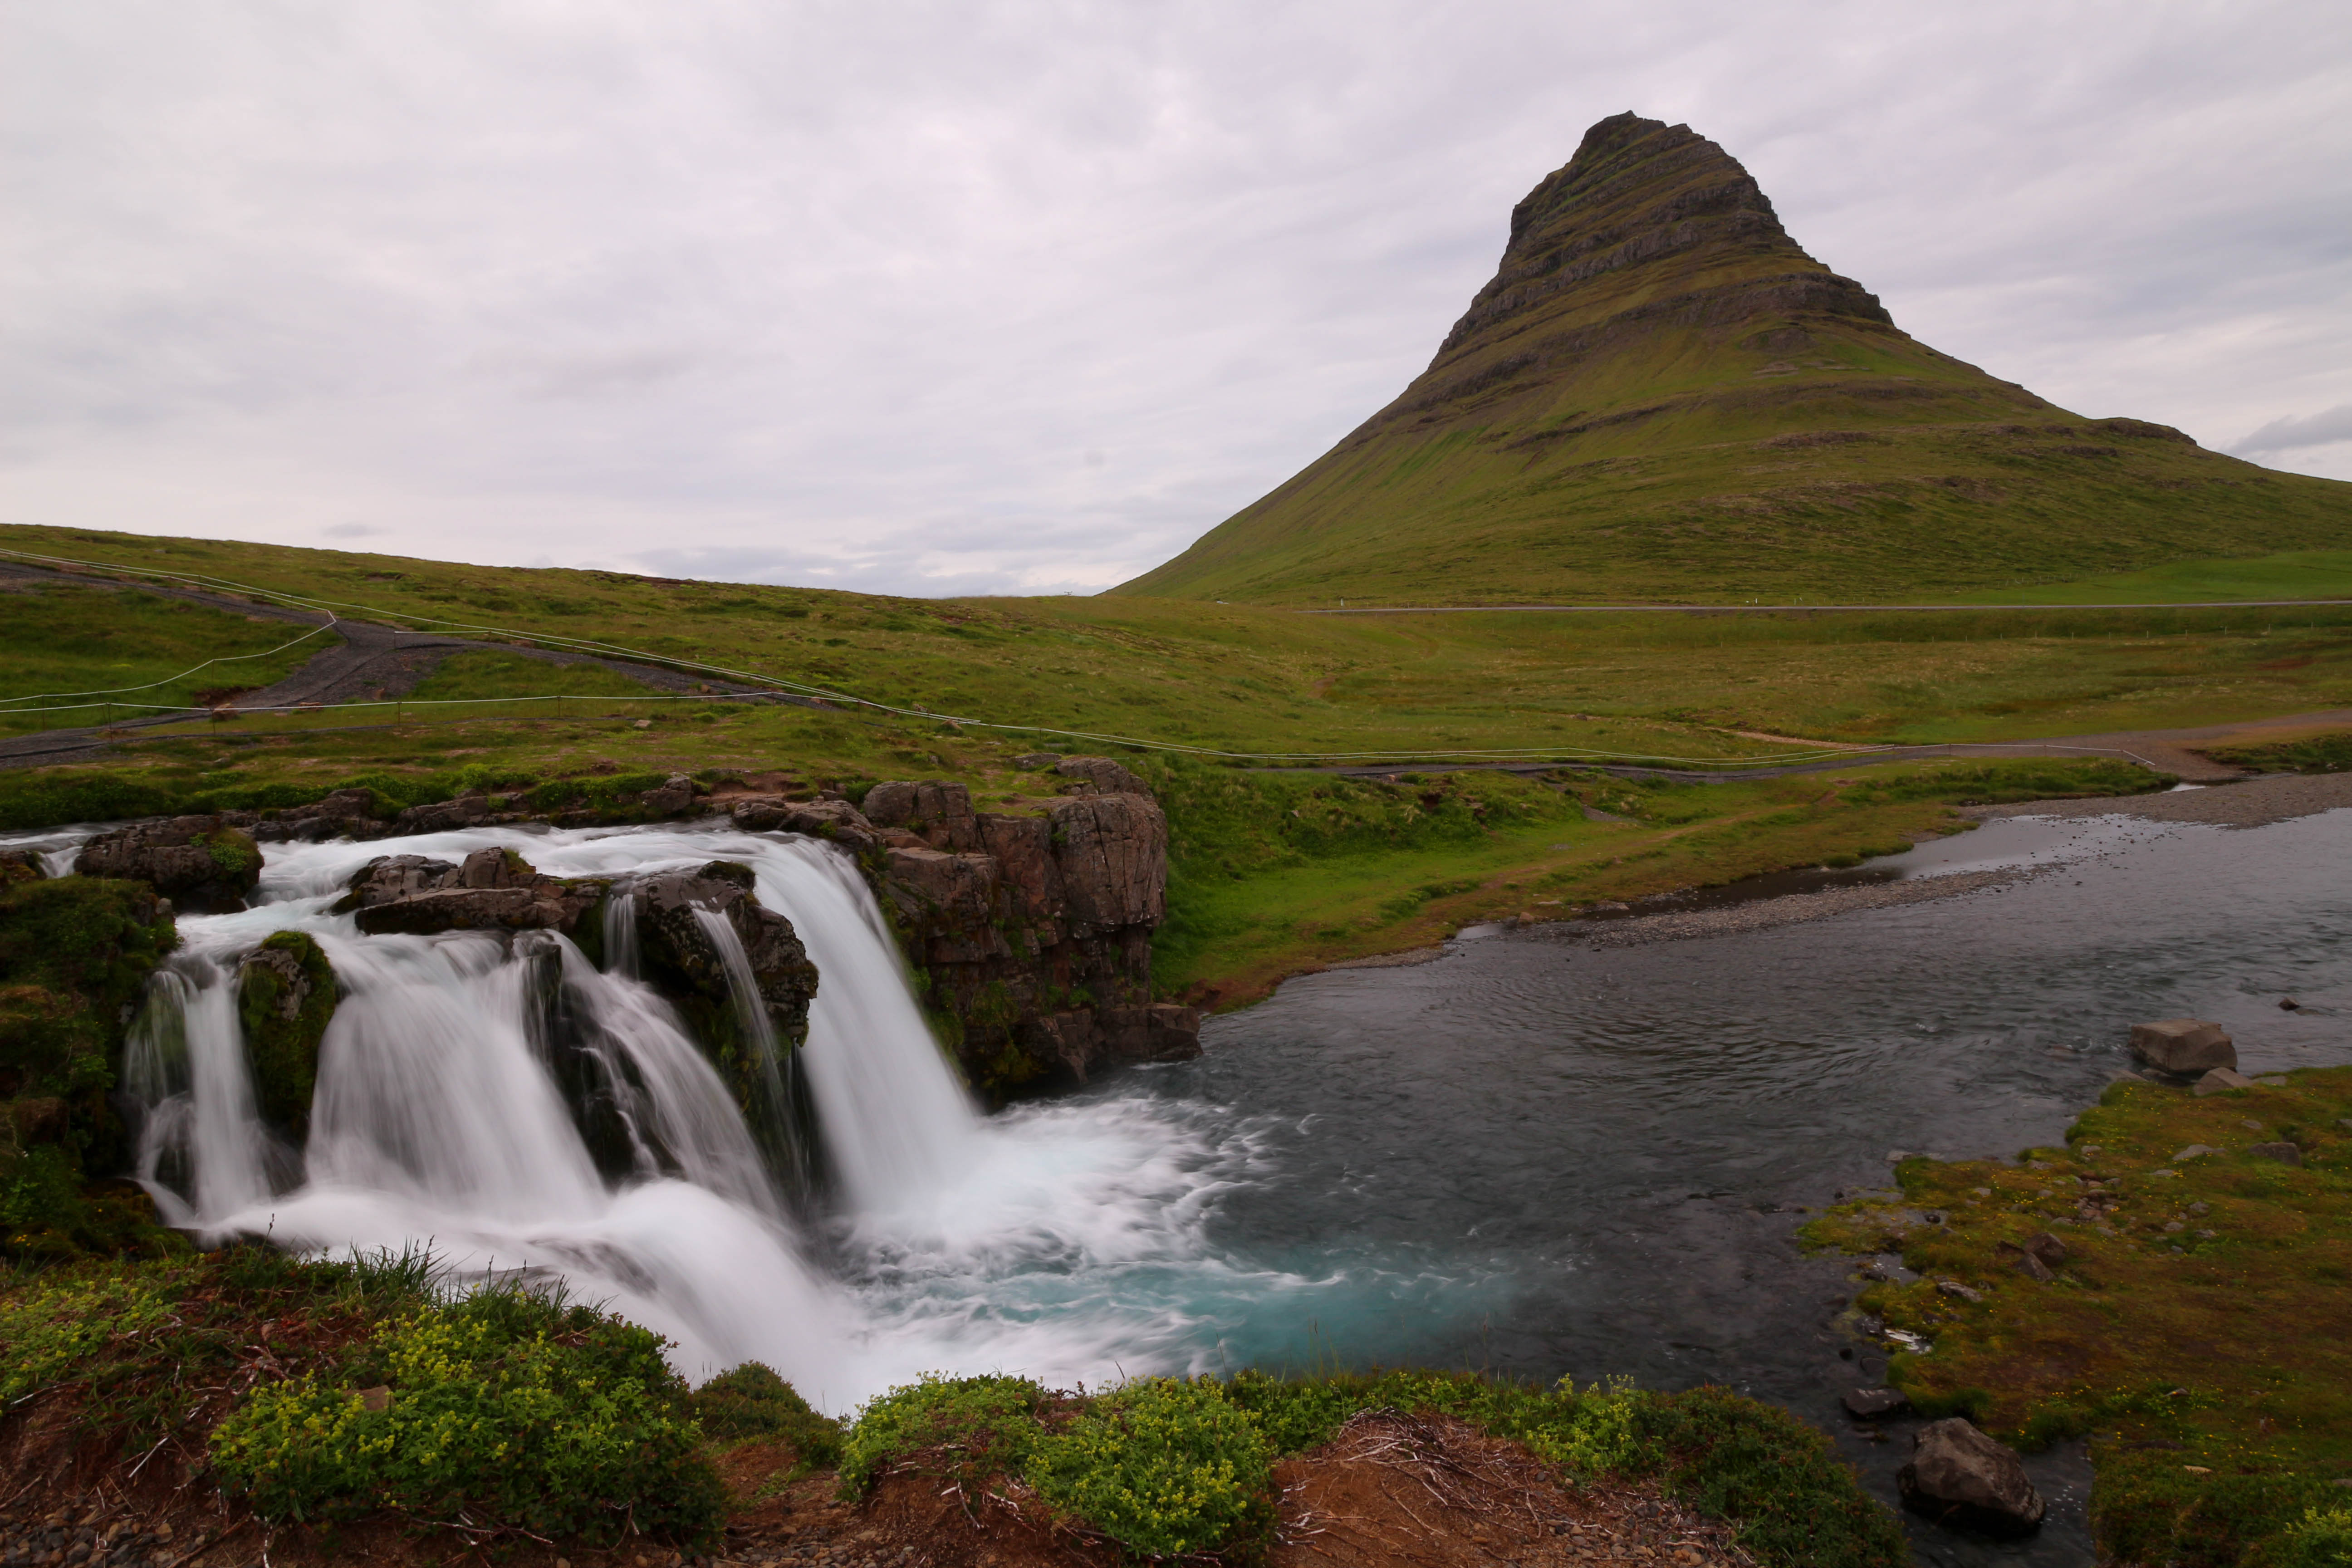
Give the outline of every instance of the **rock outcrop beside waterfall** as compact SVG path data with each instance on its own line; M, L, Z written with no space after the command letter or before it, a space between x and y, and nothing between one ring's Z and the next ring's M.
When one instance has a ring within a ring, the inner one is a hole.
M948 781L895 781L872 785L860 808L844 801L796 802L754 795L733 804L735 823L751 830L803 832L828 838L852 851L896 924L929 1010L972 1085L991 1096L1048 1077L1084 1080L1097 1069L1121 1062L1180 1059L1198 1054L1198 1010L1150 1000L1150 937L1165 914L1168 825L1143 781L1108 758L1069 758L1056 771L1080 793L1035 802L1016 812L975 812L966 785Z
M758 1092L766 1058L758 1036L762 1019L776 1049L794 1049L806 1039L810 1007L821 979L788 918L760 904L752 891L754 875L750 867L716 860L697 869L670 871L615 883L614 893L629 898L643 971L683 1009L740 1104L748 1107ZM731 963L741 963L761 1018L751 1018L730 973ZM723 921L735 937L740 952L729 953L712 927L711 921Z
M803 1044L819 977L788 918L759 903L750 867L715 860L698 868L612 878L560 879L541 874L516 851L493 847L474 851L460 863L412 855L378 857L352 874L338 910L352 911L363 932L426 935L456 931L562 932L594 957L609 960L605 945L614 939L629 941L647 978L687 1015L695 1037L744 1106L750 1105L773 1057ZM614 930L616 913L626 930Z
M262 858L254 839L239 826L221 816L189 816L140 823L91 838L83 846L74 863L74 872L83 877L143 881L173 902L175 909L189 913L235 912L246 908L246 899L258 881Z

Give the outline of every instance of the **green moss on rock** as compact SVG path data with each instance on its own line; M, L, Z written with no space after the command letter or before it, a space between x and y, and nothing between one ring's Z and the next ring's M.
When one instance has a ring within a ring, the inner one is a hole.
M316 941L305 931L280 931L269 937L244 961L238 972L239 1010L261 1112L266 1120L299 1136L305 1131L317 1075L320 1045L338 1003L338 987L331 965Z
M75 1102L78 1115L84 1096L113 1087L113 1063L149 974L178 942L173 919L152 888L138 882L70 877L0 887L0 1092L14 1096L58 1096Z

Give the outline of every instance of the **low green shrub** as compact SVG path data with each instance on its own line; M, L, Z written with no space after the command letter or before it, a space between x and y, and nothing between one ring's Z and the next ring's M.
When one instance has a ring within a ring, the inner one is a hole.
M993 1475L1020 1473L1044 1428L1036 1417L1048 1398L1044 1389L1030 1380L1003 1375L955 1378L928 1373L915 1384L894 1388L860 1409L842 1445L840 1476L845 1494L867 1490L886 1469L903 1466L956 1480L970 1491Z
M1668 1489L1701 1511L1738 1523L1738 1543L1760 1563L1806 1568L1894 1568L1909 1561L1902 1526L1889 1511L1862 1490L1851 1468L1837 1458L1829 1438L1785 1411L1713 1386L1673 1395L1638 1395L1633 1423L1638 1446L1664 1455L1663 1476Z
M692 1407L707 1436L724 1441L761 1438L780 1440L791 1446L803 1468L815 1468L837 1464L842 1451L842 1422L816 1412L783 1378L763 1363L747 1363L706 1384L692 1395Z
M1065 1426L1034 1444L1024 1475L1042 1499L1059 1513L1100 1531L1133 1552L1156 1558L1205 1552L1261 1534L1275 1519L1270 1449L1248 1412L1228 1401L1214 1381L1156 1378L1130 1384L1099 1398Z
M520 1289L487 1290L453 1304L420 1307L385 1325L335 1380L311 1373L253 1391L212 1434L211 1458L223 1485L268 1518L325 1521L386 1508L441 1520L463 1511L474 1521L612 1541L633 1530L692 1541L710 1535L721 1518L724 1490L699 1447L702 1433L687 1410L684 1387L662 1361L660 1337L614 1317ZM360 1390L372 1379L389 1386L389 1402L373 1410Z
M44 1281L0 1298L0 1405L9 1405L87 1369L87 1364L113 1342L153 1327L169 1317L186 1279L183 1268L163 1265L133 1271Z
M2288 1528L2281 1538L2274 1560L2277 1568L2342 1568L2352 1563L2352 1508L2312 1508L2306 1510L2301 1521Z

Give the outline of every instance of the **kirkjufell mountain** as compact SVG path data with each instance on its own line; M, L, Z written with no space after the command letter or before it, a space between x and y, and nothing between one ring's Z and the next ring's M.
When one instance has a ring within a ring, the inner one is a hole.
M1166 563L1113 592L1275 603L1443 604L1867 599L2058 581L2185 560L2352 546L2352 484L2276 472L2207 450L2168 426L2077 415L1908 336L1864 285L1832 272L1798 246L1748 170L1710 139L1627 112L1592 125L1571 159L1515 206L1502 262L1414 382L1318 460Z

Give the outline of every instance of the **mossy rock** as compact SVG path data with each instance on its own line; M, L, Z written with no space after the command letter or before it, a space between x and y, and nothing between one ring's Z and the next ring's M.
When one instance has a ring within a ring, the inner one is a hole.
M114 1085L113 1063L151 973L179 941L172 917L152 889L142 882L68 877L0 886L0 1095L65 1098L77 1105Z
M313 938L302 931L280 931L270 936L241 963L238 973L238 1007L263 1119L299 1137L305 1132L317 1076L320 1046L338 1002L337 981L328 958Z

